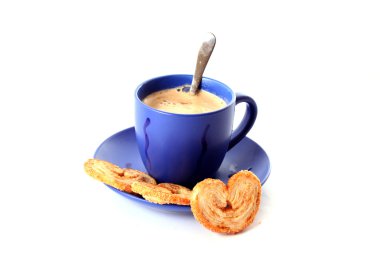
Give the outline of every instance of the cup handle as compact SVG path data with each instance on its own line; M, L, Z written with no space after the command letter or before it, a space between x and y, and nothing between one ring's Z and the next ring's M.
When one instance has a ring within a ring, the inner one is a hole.
M236 96L236 105L243 102L248 104L243 118L241 122L238 126L232 133L231 138L228 149L229 150L232 148L242 140L250 130L252 127L256 119L257 115L257 106L255 102L251 97L241 94L237 93Z

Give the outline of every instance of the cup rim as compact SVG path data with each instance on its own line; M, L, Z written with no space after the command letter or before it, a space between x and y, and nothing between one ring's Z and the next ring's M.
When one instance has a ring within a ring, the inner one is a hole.
M235 103L236 99L236 95L234 91L228 86L222 82L208 77L203 76L201 80L206 79L219 84L229 91L229 92L232 96L231 95L231 100L223 107L217 110L209 112L204 113L190 114L185 114L175 113L159 110L149 106L144 103L140 98L138 94L139 90L147 83L151 82L156 79L175 76L184 76L191 77L194 75L186 74L168 74L170 75L166 75L154 77L147 80L138 85L135 91L135 98L139 103L141 105L145 108L160 114L167 115L178 116L189 117L193 117L210 115L218 113L226 110Z

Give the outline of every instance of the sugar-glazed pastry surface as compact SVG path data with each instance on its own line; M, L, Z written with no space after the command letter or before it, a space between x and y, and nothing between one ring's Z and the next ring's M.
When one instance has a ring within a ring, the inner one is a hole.
M90 159L85 162L84 167L86 173L92 177L104 183L122 191L126 192L131 193L132 191L131 187L132 183L137 181L146 182L152 184L156 184L155 179L143 172L129 168L122 169L116 165L106 161L97 159Z
M240 232L252 223L259 209L261 197L261 187L260 180L250 171L244 170L237 173L231 177L226 185L220 180L208 178L198 183L193 189L191 199L191 209L195 217L202 225L211 230L219 233L234 234Z
M141 195L148 201L159 204L169 204L186 205L190 205L191 190L183 186L175 184L169 183L161 183L157 185L147 183L143 182L134 182L132 185L132 191Z

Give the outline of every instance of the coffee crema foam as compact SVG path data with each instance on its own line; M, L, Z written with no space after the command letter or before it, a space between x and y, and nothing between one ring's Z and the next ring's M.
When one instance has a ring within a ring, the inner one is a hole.
M163 90L152 93L143 99L143 102L149 106L159 110L172 113L183 114L197 114L210 112L218 110L226 106L226 102L224 100L213 94L204 90L199 90L196 95L192 95L188 92L189 88L188 86L179 86L179 87L168 89Z

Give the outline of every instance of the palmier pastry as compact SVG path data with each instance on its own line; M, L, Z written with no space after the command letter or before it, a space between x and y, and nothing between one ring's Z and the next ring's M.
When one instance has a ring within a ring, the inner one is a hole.
M147 183L143 182L133 182L132 185L132 191L141 195L147 200L154 203L161 204L170 204L185 205L189 205L190 203L191 190L183 186L175 184L169 183L161 183L157 185Z
M208 178L198 183L193 189L191 197L191 209L195 217L202 225L211 230L219 233L234 234L243 230L252 223L259 208L261 197L261 187L260 180L251 172L244 170L237 173L230 178L226 186L222 181Z
M84 165L85 172L92 177L104 183L122 191L130 193L132 192L131 188L131 184L136 181L146 182L152 184L156 184L155 179L143 172L136 170L128 168L122 169L116 165L109 162L103 160L93 159L89 159Z

